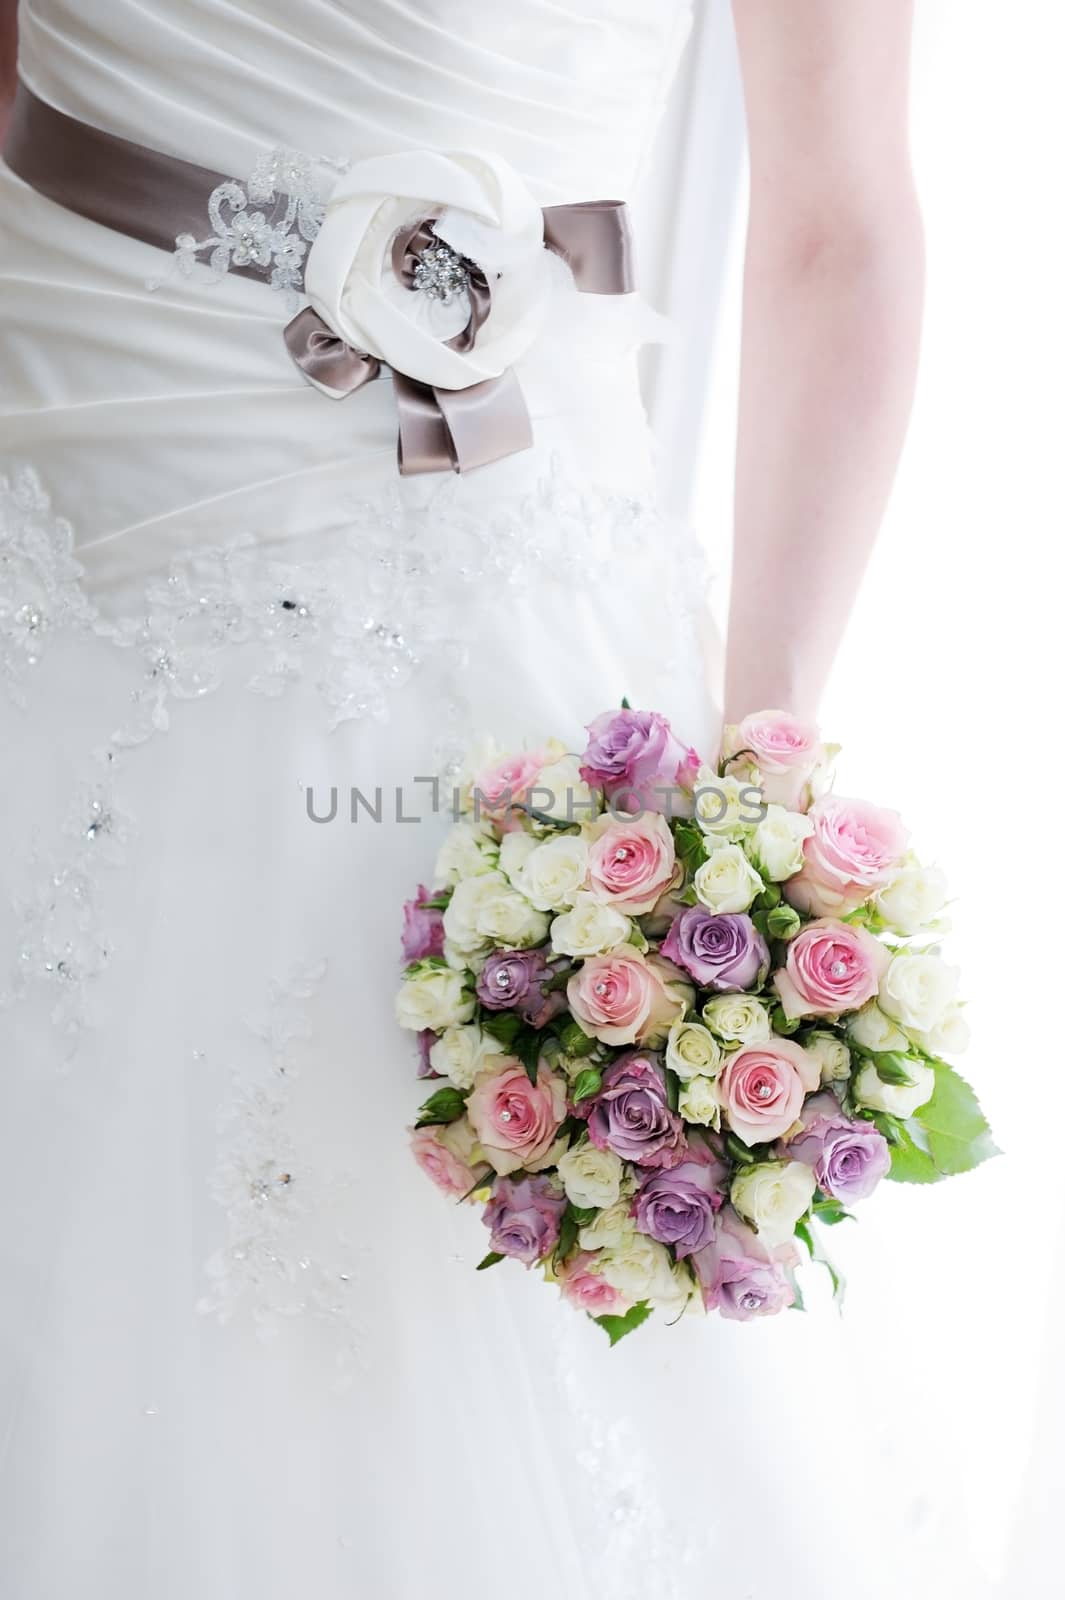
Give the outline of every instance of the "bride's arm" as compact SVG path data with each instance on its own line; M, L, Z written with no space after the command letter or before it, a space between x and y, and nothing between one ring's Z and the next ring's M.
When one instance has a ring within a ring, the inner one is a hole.
M733 568L726 671L726 718L734 721L750 710L776 705L812 716L829 672L888 498L908 421L916 371L923 293L923 235L909 158L907 119L911 0L733 0L749 126L751 197L745 271Z

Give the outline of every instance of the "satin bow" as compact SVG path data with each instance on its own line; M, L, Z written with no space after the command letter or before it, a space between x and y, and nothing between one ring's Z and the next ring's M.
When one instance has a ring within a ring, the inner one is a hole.
M532 426L517 378L512 370L457 391L428 385L393 369L392 374L398 412L397 458L400 475L415 475L450 470L465 472L529 448L533 442ZM611 294L630 292L634 285L631 242L626 209L621 202L605 201L544 208L545 245L563 257L572 269L577 287L584 292ZM285 328L284 335L289 354L311 383L338 399L356 391L380 375L381 361L345 343L312 308L306 307ZM491 288L482 269L466 260L470 315L464 328L446 343L463 352L471 349L491 306ZM430 219L422 220L398 236L393 245L393 267L398 279L412 289L418 257L435 239Z

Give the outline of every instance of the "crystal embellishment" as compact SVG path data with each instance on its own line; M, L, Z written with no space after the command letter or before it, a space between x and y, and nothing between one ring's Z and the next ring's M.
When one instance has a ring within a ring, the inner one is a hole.
M437 242L423 250L417 260L413 275L413 287L431 299L447 305L455 298L467 291L469 284L469 273L462 257L447 245Z

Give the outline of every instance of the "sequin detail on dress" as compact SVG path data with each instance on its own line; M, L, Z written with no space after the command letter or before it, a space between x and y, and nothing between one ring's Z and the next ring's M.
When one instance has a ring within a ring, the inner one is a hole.
M301 1048L312 1036L311 1007L327 974L325 959L295 966L282 981L271 982L267 1012L247 1023L254 1047L234 1052L230 1086L219 1119L219 1153L210 1193L226 1214L226 1243L206 1262L208 1288L197 1309L226 1323L246 1311L263 1339L275 1336L281 1324L297 1316L323 1319L338 1331L333 1345L336 1386L345 1388L360 1357L365 1336L360 1309L369 1302L357 1268L366 1248L336 1235L323 1242L323 1219L345 1215L344 1196L353 1179L324 1170L320 1155L300 1139L293 1126L291 1102L301 1065Z
M10 476L0 475L0 674L10 695L18 703L24 703L26 677L40 661L51 636L62 629L87 626L93 613L81 589L83 569L73 555L73 535L70 522L53 514L50 502L36 474L28 467L20 467Z

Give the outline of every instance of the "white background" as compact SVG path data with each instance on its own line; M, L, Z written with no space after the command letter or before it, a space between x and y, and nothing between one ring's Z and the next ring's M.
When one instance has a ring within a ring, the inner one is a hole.
M882 1190L871 1222L833 1242L847 1265L858 1382L897 1387L899 1431L920 1431L941 1483L944 1586L971 1561L1001 1597L1060 1595L1059 1500L1065 1484L1065 1390L1061 1349L1065 1304L1065 930L1062 687L1062 432L1065 123L1061 86L1065 23L1058 7L1033 0L918 0L912 139L929 240L927 315L917 407L893 502L822 711L825 733L845 744L836 787L900 808L924 857L942 862L957 896L947 954L961 965L975 1042L961 1067L977 1086L1005 1155L976 1174L935 1190ZM727 4L709 0L640 207L652 240L651 283L686 335L648 364L648 395L674 504L703 530L720 574L714 609L721 615L727 582L744 190L741 108ZM696 444L696 476L688 471L689 433ZM693 239L691 217L709 218Z

